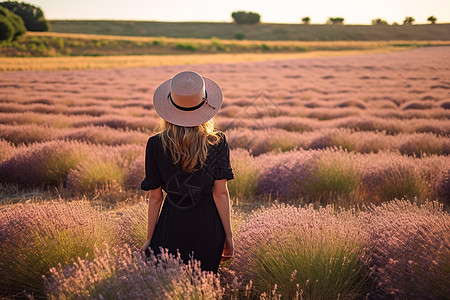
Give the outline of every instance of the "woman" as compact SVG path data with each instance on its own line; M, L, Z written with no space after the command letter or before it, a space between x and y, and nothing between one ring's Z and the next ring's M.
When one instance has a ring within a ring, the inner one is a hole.
M163 130L149 139L146 147L145 166L146 177L141 184L142 190L150 190L148 217L148 230L147 239L140 251L153 250L155 254L160 254L160 248L168 248L171 253L179 253L186 264L191 257L200 261L202 270L216 273L220 262L230 259L233 254L233 243L230 219L229 195L226 181L234 178L229 159L229 148L224 134L214 130L214 118L221 106L223 97L220 87L212 80L190 71L185 71L178 74L160 85L154 93L153 102L155 110L164 121ZM164 202L162 190L166 192Z

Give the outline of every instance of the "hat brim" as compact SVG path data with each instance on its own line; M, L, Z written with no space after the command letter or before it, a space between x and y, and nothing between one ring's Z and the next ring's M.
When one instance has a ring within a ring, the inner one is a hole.
M170 91L170 85L171 79L167 80L158 87L155 92L153 98L153 106L159 116L170 123L181 126L190 127L196 126L206 122L215 116L222 106L223 96L221 89L218 84L209 78L203 77L205 84L205 89L207 93L207 100L208 104L205 103L204 105L197 109L192 111L186 111L176 108L171 102L168 96Z

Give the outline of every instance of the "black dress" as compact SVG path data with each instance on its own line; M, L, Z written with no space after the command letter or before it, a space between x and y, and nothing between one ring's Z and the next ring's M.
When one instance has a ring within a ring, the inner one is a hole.
M225 232L212 195L214 180L223 179L229 180L234 178L229 157L229 147L224 134L219 131L220 141L217 145L208 145L207 158L203 167L194 173L186 173L173 163L170 155L164 153L161 139L159 134L150 137L147 143L145 161L145 171L146 177L140 185L143 190L155 189L161 186L166 194L158 220L150 243L150 247L156 255L160 253L160 247L169 249L170 253L177 254L177 249L186 264L191 257L200 261L202 270L217 272L225 240Z

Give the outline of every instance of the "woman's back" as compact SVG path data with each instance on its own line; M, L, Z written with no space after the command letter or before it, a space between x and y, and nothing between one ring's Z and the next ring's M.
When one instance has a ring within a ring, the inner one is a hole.
M178 166L174 164L170 154L164 151L160 134L152 136L148 141L146 151L146 161L145 166L146 176L141 185L142 189L149 190L161 187L167 193L164 202L150 245L154 253L159 253L159 247L167 248L175 255L178 248L183 260L189 260L189 255L193 253L193 257L201 261L202 269L217 272L224 244L225 234L212 194L215 180L225 179L229 180L234 178L229 159L229 147L224 134L219 132L220 141L214 145L208 145L206 160L200 169L192 173L185 172Z

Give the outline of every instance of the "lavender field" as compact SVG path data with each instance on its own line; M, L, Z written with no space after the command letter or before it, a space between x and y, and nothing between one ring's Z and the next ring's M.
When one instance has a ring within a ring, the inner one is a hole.
M0 276L4 283L0 288L0 296L13 298L31 294L36 298L65 299L184 299L221 298L230 299L445 299L450 293L447 282L450 278L450 218L448 211L450 194L450 47L429 47L392 53L226 64L213 64L108 70L8 72L0 73ZM161 82L186 68L218 81L224 92L224 103L216 119L218 127L227 134L236 179L228 183L233 203L232 219L235 243L235 259L219 268L219 276L202 273L196 261L186 267L180 260L167 254L146 263L136 252L146 237L146 193L139 190L144 174L144 148L148 137L157 132L159 120L152 106L152 93Z

